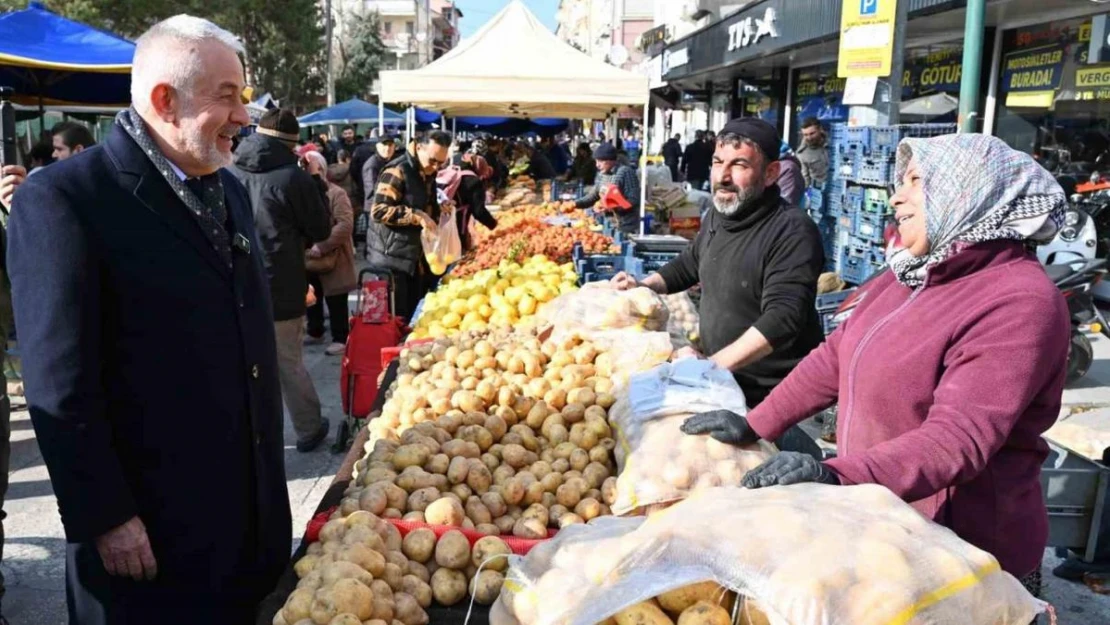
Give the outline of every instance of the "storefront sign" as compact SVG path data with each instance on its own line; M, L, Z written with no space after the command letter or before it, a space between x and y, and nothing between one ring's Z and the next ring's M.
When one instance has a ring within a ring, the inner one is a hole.
M1045 91L1053 91L1059 88L1063 72L1065 57L1065 47L1060 45L1051 45L1008 54L1004 58L1002 68L1003 68L1002 89L1009 93Z
M673 69L680 68L686 65L689 61L689 57L688 48L683 47L675 50L667 50L663 52L662 69L662 73L665 75Z
M840 38L838 61L838 75L845 78L854 77L885 77L890 75L894 36L897 0L842 0Z
M1076 87L1080 89L1099 87L1110 87L1110 66L1082 69L1078 69L1076 73Z
M766 7L762 17L747 17L731 25L728 30L729 38L728 51L733 51L759 42L763 37L778 38L779 34L775 24L776 13L773 7Z

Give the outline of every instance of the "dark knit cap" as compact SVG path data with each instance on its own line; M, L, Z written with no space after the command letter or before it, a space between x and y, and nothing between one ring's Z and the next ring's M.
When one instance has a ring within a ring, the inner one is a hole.
M293 112L287 109L277 108L266 111L261 118L258 129L260 134L271 136L287 141L295 142L299 139L300 127L297 119Z
M778 132L774 126L758 118L740 118L729 121L721 130L717 137L719 141L725 135L731 134L748 139L758 145L767 161L769 162L778 160L781 139Z
M596 160L617 160L617 150L611 143L606 142L601 144L593 151L593 158Z

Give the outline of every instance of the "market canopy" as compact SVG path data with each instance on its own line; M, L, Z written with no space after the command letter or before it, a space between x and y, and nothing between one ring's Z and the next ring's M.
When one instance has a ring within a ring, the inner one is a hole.
M130 101L130 74L135 45L129 40L62 17L46 9L39 2L30 2L27 9L0 15L0 84L15 89L14 101L21 104L38 106L41 102L48 105L100 105L126 107Z
M379 120L379 106L357 98L353 98L344 102L302 116L298 120L301 126L314 126L338 124L377 124ZM405 116L383 107L382 114L386 125L400 126L405 123Z
M564 118L551 118L523 119L507 117L461 117L452 119L446 127L461 131L484 132L499 136L515 136L533 133L543 136L549 136L557 134L565 130L569 125L569 121ZM433 125L443 125L442 113L415 108L414 113L418 128L425 129L429 128Z
M404 103L443 112L453 117L480 116L526 118L577 118L600 119L607 117L615 107L645 104L649 93L647 77L623 70L593 58L565 43L549 30L518 0L513 0L474 35L439 59L420 69L408 71L385 71L381 73L383 101Z

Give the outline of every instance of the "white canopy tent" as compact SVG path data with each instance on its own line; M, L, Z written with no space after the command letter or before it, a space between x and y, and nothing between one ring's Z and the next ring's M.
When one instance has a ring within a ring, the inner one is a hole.
M623 70L591 57L565 43L549 30L518 0L513 0L477 32L441 58L420 69L408 71L385 71L381 73L381 92L385 102L407 104L441 112L452 117L481 116L528 118L550 117L584 119L604 119L619 105L646 105L649 94L647 77Z

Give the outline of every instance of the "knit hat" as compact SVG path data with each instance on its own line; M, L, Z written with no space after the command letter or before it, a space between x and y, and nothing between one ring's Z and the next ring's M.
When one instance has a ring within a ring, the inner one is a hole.
M779 160L780 142L781 140L777 131L772 125L758 118L740 118L729 121L720 131L718 138L729 134L733 134L750 140L758 145L768 162Z
M593 158L596 160L611 161L617 159L617 150L612 144L605 142L607 143L602 143L593 151Z
M299 140L300 127L297 119L291 110L278 108L268 110L262 115L257 132L264 135L271 136L289 142L295 142Z

